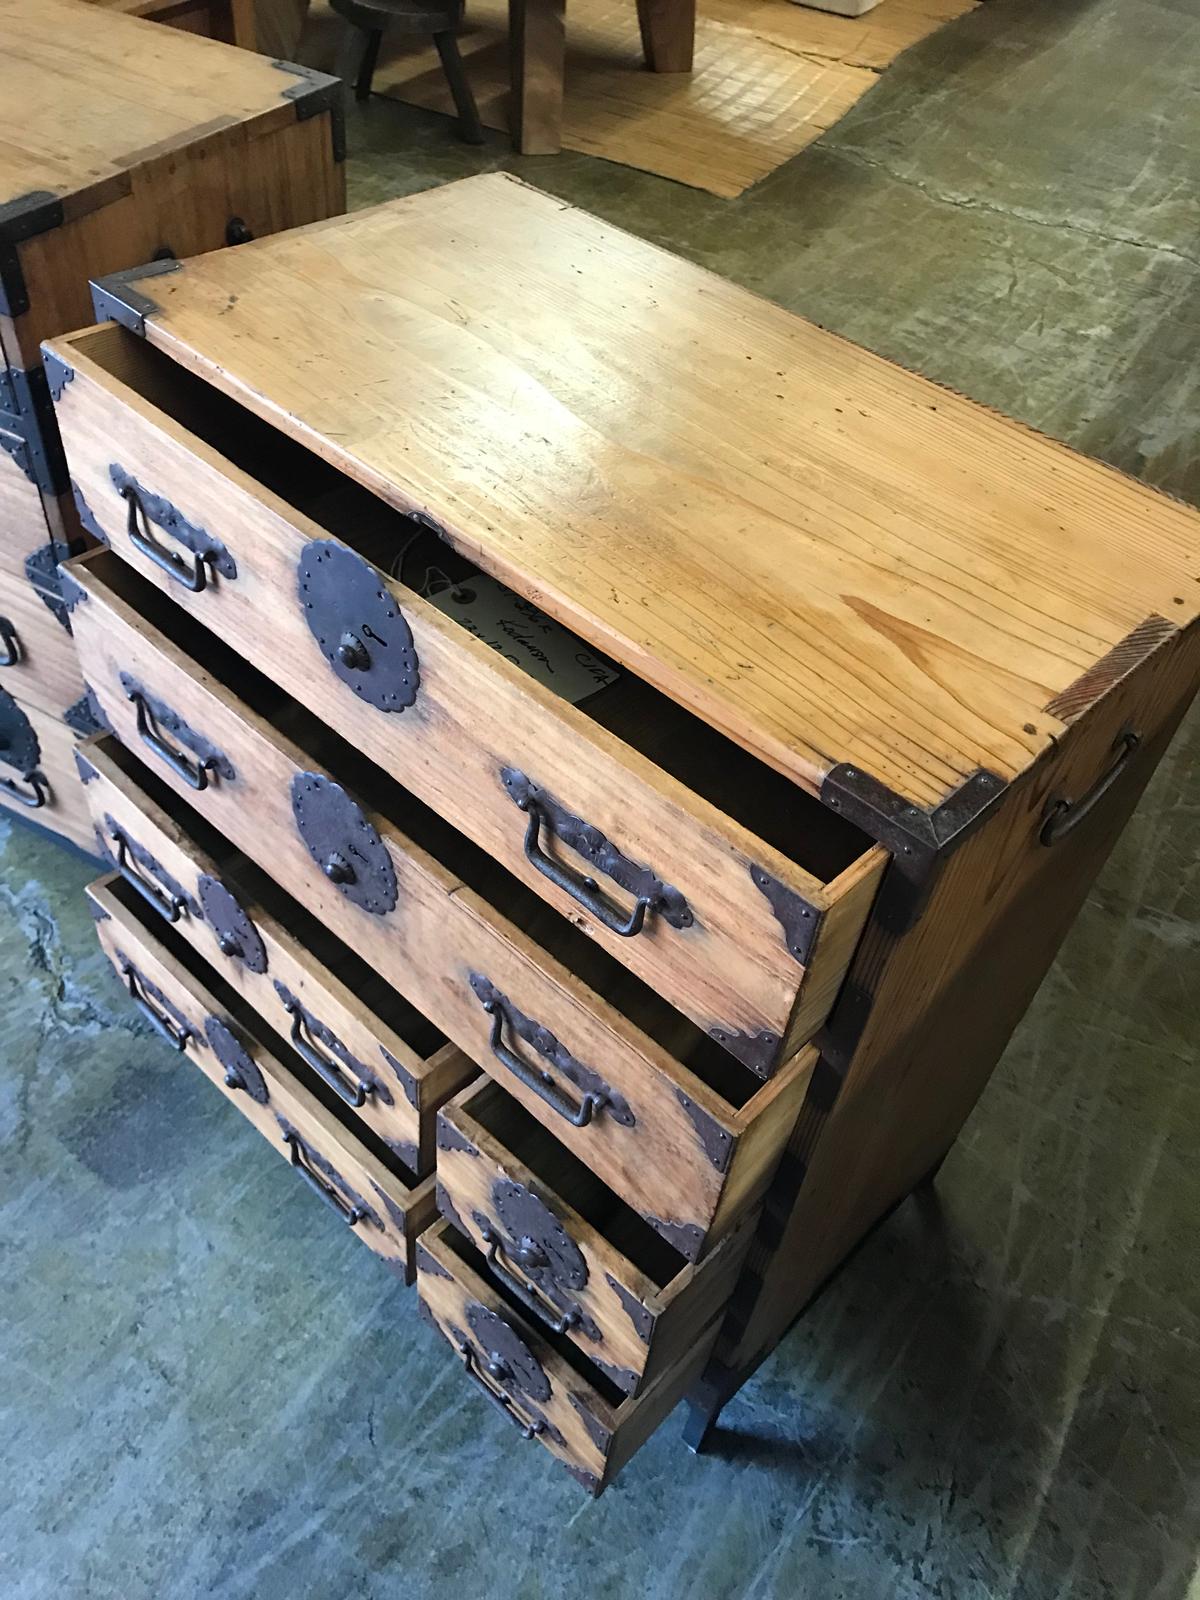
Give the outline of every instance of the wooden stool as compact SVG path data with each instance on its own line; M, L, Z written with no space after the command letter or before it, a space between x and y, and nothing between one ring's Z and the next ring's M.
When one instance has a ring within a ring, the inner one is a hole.
M483 132L475 101L459 51L456 34L463 17L463 0L360 0L331 0L332 9L365 34L365 44L355 84L355 96L360 101L368 99L383 33L390 28L408 34L432 34L456 107L460 137L467 143L483 143Z

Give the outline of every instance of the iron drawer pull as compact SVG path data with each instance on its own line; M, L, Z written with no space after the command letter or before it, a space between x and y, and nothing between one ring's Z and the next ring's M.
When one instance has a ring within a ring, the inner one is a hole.
M186 908L186 901L178 895L164 893L152 882L142 876L128 860L128 838L119 828L114 827L109 831L116 843L116 867L122 878L169 923L177 923Z
M194 763L163 740L152 727L150 716L144 697L139 690L129 690L126 697L135 704L137 711L137 732L145 744L177 775L196 791L204 791L208 786L208 773L216 769L216 763L211 758Z
M1140 734L1127 729L1117 737L1112 746L1114 760L1078 802L1062 797L1051 799L1044 813L1039 837L1041 845L1050 846L1070 834L1088 815L1123 773L1140 742Z
M176 1051L182 1053L185 1049L188 1040L194 1036L194 1031L188 1024L176 1025L159 1012L140 988L138 972L132 963L126 962L123 967L123 973L126 978L130 997L136 1007L151 1024L156 1032Z
M35 771L27 776L26 781L32 788L32 793L22 788L16 780L5 777L0 778L0 790L16 799L19 803L31 809L39 809L48 803L49 796L46 781L41 773Z
M493 1387L475 1364L473 1347L464 1339L459 1345L459 1352L467 1375L483 1392L498 1410L519 1429L523 1438L532 1439L544 1431L546 1424L541 1418L529 1423L518 1413L507 1396ZM505 1363L497 1357L492 1357L487 1364L486 1371L497 1380L512 1376Z
M607 1094L586 1092L579 1106L575 1107L550 1073L529 1065L503 1043L504 1011L498 1000L490 999L484 1002L483 1010L493 1018L489 1043L491 1051L504 1067L575 1127L587 1127L595 1113L607 1103Z
M288 1147L291 1164L308 1186L335 1212L352 1228L367 1214L362 1207L348 1204L342 1196L311 1169L301 1156L299 1136L290 1131L284 1134L284 1142Z
M540 825L545 821L548 834L553 834L552 820L533 799L527 799L522 806L529 818L524 839L524 855L537 871L570 896L591 916L611 932L622 937L633 937L642 930L647 910L652 908L654 901L646 896L640 897L624 919L608 904L594 878L574 872L545 853L539 843Z
M303 1036L304 1018L302 1008L295 1001L285 1004L284 1010L292 1017L290 1041L295 1050L312 1070L347 1104L360 1109L375 1086L356 1080L349 1082L336 1064L325 1057Z
M530 1288L509 1271L500 1258L502 1243L500 1235L487 1223L480 1229L481 1237L487 1248L487 1263L495 1275L526 1308L556 1334L564 1334L582 1320L580 1309L574 1306L557 1317L552 1316L553 1307L549 1309Z
M132 546L171 578L193 593L205 591L207 581L207 569L204 555L196 553L192 565L182 556L161 546L139 524L140 503L134 485L127 482L122 491L128 505L127 535Z
M6 617L0 615L0 639L3 643L4 652L0 659L0 667L16 666L22 659L23 651L14 624Z

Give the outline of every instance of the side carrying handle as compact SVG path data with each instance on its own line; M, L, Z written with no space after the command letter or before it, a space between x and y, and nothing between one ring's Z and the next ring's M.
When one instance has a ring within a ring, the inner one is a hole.
M349 1081L338 1065L324 1056L304 1036L304 1017L302 1009L296 1001L285 1004L284 1010L292 1017L290 1041L295 1050L312 1070L347 1104L355 1108L361 1108L375 1087L356 1078Z
M511 1372L499 1357L491 1356L482 1372L476 1364L474 1350L470 1342L464 1339L459 1343L459 1352L467 1375L483 1392L497 1409L518 1428L523 1438L532 1439L544 1431L546 1426L544 1420L527 1421L517 1412L509 1398L486 1380L485 1372L497 1381L511 1377Z
M323 1180L304 1160L299 1137L291 1130L284 1134L284 1142L288 1147L291 1164L310 1188L352 1228L367 1214L360 1206L350 1204L330 1185Z
M1078 827L1123 774L1141 741L1141 734L1128 729L1119 734L1112 747L1114 759L1088 791L1077 802L1065 797L1055 797L1049 801L1044 812L1038 841L1044 846L1051 846L1067 836Z
M128 858L129 839L119 827L114 826L109 830L116 845L116 867L122 878L160 915L170 923L177 923L186 908L186 902L178 895L166 893L140 874L132 865Z
M0 777L0 790L9 795L21 804L31 809L38 809L47 804L49 797L48 787L44 776L39 772L35 771L26 778L25 782L31 787L27 791L18 781L7 777Z
M504 1067L541 1098L556 1112L575 1127L581 1128L589 1125L595 1112L606 1104L608 1097L602 1093L586 1092L577 1108L550 1073L526 1063L503 1042L504 1008L495 998L484 1001L483 1010L493 1019L489 1043L492 1053Z
M204 592L207 582L207 569L204 557L197 553L190 563L185 557L160 545L148 532L149 525L139 501L136 488L132 483L127 483L122 491L128 507L127 536L132 546L176 582L192 593Z
M540 844L540 829L544 821L548 836L553 836L553 821L531 797L519 803L529 818L524 839L524 855L538 872L576 901L587 913L611 932L621 937L633 937L642 931L647 910L653 907L655 901L645 896L640 897L624 918L606 900L594 878L573 871L544 852Z
M556 1317L553 1312L558 1308L549 1308L526 1284L511 1273L500 1258L503 1242L500 1235L488 1223L481 1227L481 1237L487 1248L487 1262L494 1274L526 1308L556 1334L564 1334L582 1320L579 1307L571 1307Z
M152 725L150 713L141 690L127 690L129 701L135 704L137 712L137 731L144 743L178 776L197 792L207 789L209 773L216 769L216 763L211 759L194 762L165 742Z
M180 1054L185 1050L188 1040L194 1036L194 1030L186 1024L177 1025L157 1010L141 989L139 975L132 963L126 962L122 970L127 982L129 995L135 1006L151 1024L156 1032Z
M23 650L14 625L7 617L0 616L0 641L3 645L3 654L0 654L0 667L10 667L18 664L22 660Z

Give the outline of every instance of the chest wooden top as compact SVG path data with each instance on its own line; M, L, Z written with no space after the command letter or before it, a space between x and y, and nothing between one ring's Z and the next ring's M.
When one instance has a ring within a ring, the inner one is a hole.
M302 80L282 72L264 57L232 50L214 41L72 0L0 0L0 211L30 195L48 194L76 202L69 215L104 200L106 187L130 167L223 126L273 113L283 120L296 114L283 93Z
M818 792L829 769L846 762L922 809L933 808L981 768L1010 780L1143 651L1197 616L1200 518L1193 512L553 198L499 175L474 178L337 221L196 260L141 285L159 308L146 315L145 336L398 506L426 510L462 551L803 785Z

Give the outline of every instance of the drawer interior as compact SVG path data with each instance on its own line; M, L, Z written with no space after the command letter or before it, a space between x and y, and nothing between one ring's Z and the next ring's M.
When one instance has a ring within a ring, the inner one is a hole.
M472 1089L463 1109L552 1191L562 1196L584 1220L602 1234L638 1269L663 1289L680 1273L684 1259L640 1216L517 1101L488 1079Z
M112 323L78 342L87 356L283 500L398 581L429 597L437 588L464 586L478 569L420 523L403 514L143 340ZM581 702L577 709L819 879L829 882L874 847L871 838L623 666L616 681Z
M107 887L130 921L145 929L151 940L160 944L191 977L218 1002L223 1012L250 1037L259 1037L275 1058L361 1145L408 1188L416 1187L421 1179L395 1155L299 1057L285 1038L274 1030L166 921L150 910L131 885L115 877Z
M273 724L317 765L326 767L369 809L380 813L504 917L553 954L557 960L693 1072L737 1111L763 1088L760 1079L502 866L270 681L113 554L92 557L92 571L111 590L187 654L207 674Z
M193 809L186 807L163 781L114 738L105 743L106 754L154 804L173 819L200 851L216 862L221 876L230 879L321 963L419 1056L427 1060L449 1041L444 1034L362 959Z

